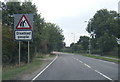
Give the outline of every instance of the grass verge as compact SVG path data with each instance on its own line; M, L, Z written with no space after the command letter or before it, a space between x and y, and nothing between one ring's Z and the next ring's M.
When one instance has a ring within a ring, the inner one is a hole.
M120 63L120 60L116 60L103 57L99 56L95 56L87 54L82 55L84 56L94 58L103 60L116 63Z
M38 60L34 59L30 64L26 64L21 66L20 67L16 66L12 68L9 68L9 67L5 69L3 69L2 74L2 80L9 80L13 77L20 73L29 69L31 69L35 67L40 65L41 64L40 60Z
M112 55L106 57L110 57L120 59L118 56L110 56Z
M14 78L15 76L16 78L16 75L20 74L18 73L23 73L28 70L30 70L30 71L37 68L41 65L42 65L42 63L41 59L48 58L50 58L56 56L55 54L47 54L49 55L41 54L37 54L33 60L30 64L26 64L19 66L21 67L17 66L7 66L7 68L3 68L2 73L2 80L10 80Z

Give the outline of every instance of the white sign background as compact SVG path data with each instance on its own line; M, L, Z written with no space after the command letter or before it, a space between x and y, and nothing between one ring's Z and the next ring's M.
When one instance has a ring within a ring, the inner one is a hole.
M32 31L17 31L19 30L15 31L15 39L18 40L31 40L32 38Z

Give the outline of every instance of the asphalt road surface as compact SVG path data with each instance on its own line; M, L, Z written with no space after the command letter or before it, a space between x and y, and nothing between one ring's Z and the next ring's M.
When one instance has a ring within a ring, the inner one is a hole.
M45 69L38 75L33 79L36 80L108 80L112 81L114 80L118 80L118 64L97 59L90 58L79 55L76 55L61 53L60 52L52 64Z

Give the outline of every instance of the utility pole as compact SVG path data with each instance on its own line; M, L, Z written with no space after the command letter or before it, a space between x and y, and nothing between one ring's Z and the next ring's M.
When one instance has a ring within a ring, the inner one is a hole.
M73 34L73 43L75 46L75 33L70 33ZM72 52L74 52L74 49L72 47Z
M75 34L76 33L70 33L74 35L73 39L74 41L73 41L75 45Z
M90 26L89 33L90 31L89 36L89 56L91 53L91 20L87 21L84 21L90 23Z
M90 29L89 29L90 31L89 36L90 34L89 41L89 56L91 53L91 20L90 22Z

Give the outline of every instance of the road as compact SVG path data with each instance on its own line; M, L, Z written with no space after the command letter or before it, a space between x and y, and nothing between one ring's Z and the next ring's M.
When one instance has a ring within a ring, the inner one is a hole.
M112 81L114 80L118 80L118 64L113 63L97 59L96 59L85 57L81 55L76 55L61 53L59 53L55 61L40 74L35 77L34 80L108 80Z

